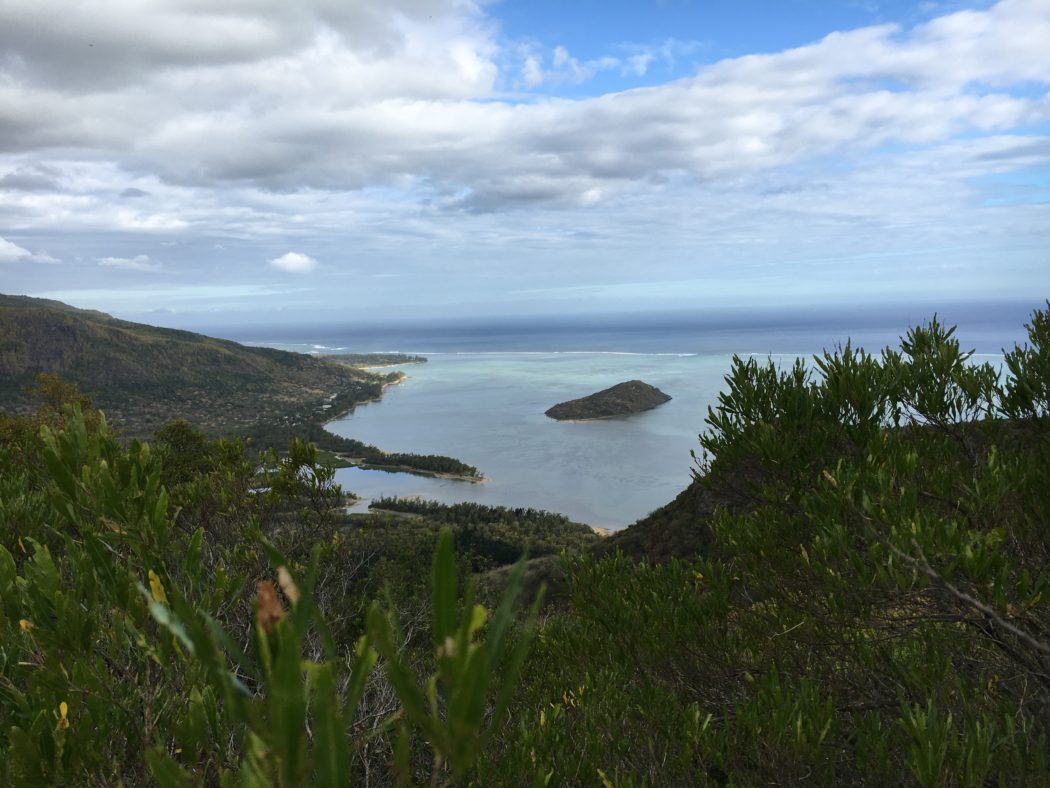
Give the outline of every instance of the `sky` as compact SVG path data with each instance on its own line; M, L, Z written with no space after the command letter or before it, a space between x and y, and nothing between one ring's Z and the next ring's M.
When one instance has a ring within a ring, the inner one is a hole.
M455 0L227 0L10 0L0 3L0 292L36 295L168 326L552 315L697 310L996 301L1037 303L1050 295L1050 0L915 2L903 0L505 0L498 2Z

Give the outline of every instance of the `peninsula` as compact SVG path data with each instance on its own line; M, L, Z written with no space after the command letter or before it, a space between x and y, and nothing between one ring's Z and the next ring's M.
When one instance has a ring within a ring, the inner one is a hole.
M355 464L387 470L474 481L483 478L477 469L452 457L389 452L327 431L323 425L363 403L379 399L387 386L400 382L405 373L367 371L370 367L426 362L426 358L401 354L349 354L321 357L264 347L253 347L195 333L121 320L97 311L79 309L57 301L0 293L0 415L29 414L39 374L56 376L75 386L120 426L124 438L149 438L172 420L182 420L211 438L236 437L249 440L253 451L287 447L295 437L313 443L338 467Z
M670 400L669 396L655 387L639 380L630 380L585 397L556 404L545 412L546 416L556 420L586 420L606 418L631 414L652 409Z

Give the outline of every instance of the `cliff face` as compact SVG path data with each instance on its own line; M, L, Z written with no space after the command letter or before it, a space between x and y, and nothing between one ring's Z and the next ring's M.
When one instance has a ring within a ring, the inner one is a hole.
M557 404L546 411L545 415L556 420L577 420L598 419L631 414L651 409L670 400L671 397L654 387L639 380L633 380L618 384L612 387L585 397Z

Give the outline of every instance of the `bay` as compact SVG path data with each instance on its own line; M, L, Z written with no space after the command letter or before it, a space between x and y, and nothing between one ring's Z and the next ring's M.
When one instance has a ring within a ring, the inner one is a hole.
M873 351L898 344L901 324L896 320L857 322L841 319L833 324L712 328L708 326L631 324L593 327L534 325L383 329L373 327L304 329L301 335L256 343L317 354L377 351L397 351L424 355L429 362L399 367L409 376L402 384L388 388L382 400L363 405L327 426L332 432L379 446L382 450L448 455L478 467L487 479L480 484L354 468L338 470L337 481L363 499L358 509L383 496L417 496L449 503L472 501L484 504L547 509L595 526L620 529L669 502L689 484L708 408L715 405L734 354L760 356L784 364L850 339ZM669 394L673 400L653 410L620 418L581 422L556 422L543 415L548 407L632 379L642 379ZM1000 360L999 350L1023 339L1022 321L970 321L959 329L965 346L980 351L975 360Z
M595 526L621 528L675 497L690 482L691 450L698 449L697 436L703 428L708 404L715 402L730 356L622 355L598 353L489 353L485 354L430 354L428 363L403 367L409 376L402 384L389 388L381 401L358 407L352 414L327 426L333 432L380 446L385 450L449 455L480 468L487 481L475 484L356 469L340 469L337 479L347 488L370 499L386 495L417 495L450 503L466 500L489 504L549 509ZM543 411L559 401L583 396L630 378L640 378L673 396L671 401L655 409L625 417L582 422L558 422L546 417Z

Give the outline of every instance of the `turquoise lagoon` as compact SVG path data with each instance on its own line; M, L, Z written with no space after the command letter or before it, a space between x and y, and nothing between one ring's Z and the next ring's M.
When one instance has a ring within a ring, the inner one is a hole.
M402 384L388 388L382 400L362 406L327 426L331 431L393 451L450 455L478 467L488 480L480 484L353 468L338 470L337 479L348 490L363 498L357 509L382 496L420 496L448 503L473 501L485 504L548 509L595 526L620 529L675 498L689 483L708 408L715 405L734 353L789 363L849 338L872 351L898 344L901 327L918 321L899 314L863 323L855 315L834 323L817 321L810 325L738 327L719 330L690 324L592 328L516 326L387 329L305 328L300 336L255 343L312 353L399 351L424 355L429 362L400 367L409 376ZM628 379L641 379L661 389L674 399L654 410L621 418L584 422L556 422L542 415L554 403L586 395ZM979 350L978 361L1002 359L997 351L1023 339L1022 323L1030 312L1015 308L1006 320L1000 314L946 316L960 323L963 346ZM920 318L935 310L915 310Z
M592 525L620 529L674 498L689 482L698 435L703 429L708 405L716 402L731 356L589 353L428 354L428 363L402 367L409 377L402 384L388 388L382 400L357 407L351 414L328 425L330 431L380 446L385 450L450 455L480 468L487 481L477 484L358 469L340 469L337 478L345 488L368 499L392 495L415 495L450 503L466 500L495 505L534 507L559 512ZM556 422L543 415L549 406L634 378L642 379L671 395L673 400L653 410L625 417L584 422Z

